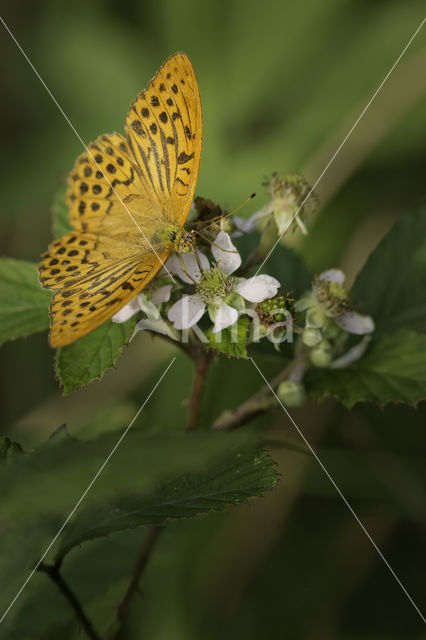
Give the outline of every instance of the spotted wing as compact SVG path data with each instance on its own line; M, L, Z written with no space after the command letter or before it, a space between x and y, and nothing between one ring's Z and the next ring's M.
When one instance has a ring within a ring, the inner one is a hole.
M142 91L130 107L125 123L125 128L128 144L140 170L140 178L147 192L152 192L162 205L165 218L182 226L185 221L193 199L200 165L202 141L202 112L198 84L193 66L189 58L185 54L177 53L166 61L146 89Z
M109 246L103 243L101 252L96 248L97 236L87 233L69 233L53 243L47 253L42 256L42 261L39 267L41 283L47 288L59 290L54 296L50 307L51 323L50 342L53 347L59 347L69 344L85 335L103 323L126 304L150 282L167 258L168 250L161 251L158 257L153 253L129 255L116 259L104 249Z
M102 135L94 142L88 145L86 152L79 156L69 177L67 196L70 212L70 222L75 229L84 232L88 231L118 239L123 238L129 243L135 243L142 248L149 248L152 221L161 216L161 205L152 189L147 189L130 150L127 140L120 134L115 133L110 135Z

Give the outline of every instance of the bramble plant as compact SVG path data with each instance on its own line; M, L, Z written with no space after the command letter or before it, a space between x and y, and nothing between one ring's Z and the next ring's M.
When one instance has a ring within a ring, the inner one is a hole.
M56 374L65 395L102 378L107 369L116 365L123 347L133 348L132 338L139 332L147 332L179 348L194 363L194 384L189 401L187 427L191 436L183 428L154 430L146 426L127 430L119 451L60 536L54 556L35 565L47 575L66 599L76 620L89 638L119 638L125 626L131 602L137 592L140 576L161 532L171 519L190 518L246 501L275 487L277 480L274 462L263 450L264 430L238 429L277 407L277 398L288 407L299 407L309 398L320 401L332 395L348 407L366 401L382 406L390 402L416 404L426 396L424 281L426 277L426 262L422 259L426 234L426 212L424 208L399 220L369 257L349 292L344 287L344 272L334 268L312 276L296 252L279 241L298 225L306 233L310 220L303 202L310 190L300 176L273 176L268 184L272 198L268 205L247 220L229 217L214 203L197 197L188 221L188 229L204 228L197 236L197 254L185 253L181 261L174 253L156 278L110 320L76 342L59 349L55 360ZM96 462L105 460L117 440L111 433L89 442L71 437L63 426L46 443L33 452L24 452L20 446L4 437L1 442L1 486L9 492L3 504L3 517L13 523L11 534L21 536L33 519L44 522L33 542L35 562L42 537L59 525L73 505L77 475L86 469L89 480ZM107 621L93 621L63 576L60 568L74 548L120 531L123 536L140 527L148 527L148 536L136 561L130 583ZM48 307L52 294L40 287L35 264L4 258L0 264L0 334L3 342L49 328ZM237 407L229 407L219 415L199 417L209 368L216 359L253 358L265 353L274 360L277 376ZM67 231L66 205L62 195L53 207L54 227L58 235ZM57 488L46 504L27 504L25 487L30 481L33 495L47 495L51 476ZM7 534L5 544L10 546L10 571L16 554ZM412 283L409 297L405 292L405 283Z

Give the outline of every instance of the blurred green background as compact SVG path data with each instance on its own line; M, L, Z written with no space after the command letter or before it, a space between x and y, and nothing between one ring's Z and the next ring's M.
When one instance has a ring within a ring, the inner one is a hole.
M259 183L271 171L299 171L313 184L424 17L424 2L345 0L253 1L224 0L136 1L5 2L3 18L86 143L104 132L121 131L127 107L168 55L180 49L192 57L200 85L204 115L204 149L197 193L232 209L255 190L259 196L244 209L247 216L267 201ZM282 448L280 440L297 437L285 416L278 411L268 416L272 454L280 461L280 487L262 500L224 515L170 525L149 568L139 612L144 621L142 637L159 639L250 638L377 640L426 638L423 623L316 463L307 456ZM310 237L291 239L314 273L336 265L347 271L349 282L391 224L425 199L426 39L423 28L317 187L322 206L312 222ZM312 403L293 414L420 608L426 607L425 572L426 561L425 406L378 409L362 404L348 413L332 400L318 407ZM36 261L51 239L50 203L81 150L81 144L4 28L1 37L2 83L2 126L1 254ZM53 356L44 333L1 347L2 432L32 448L63 423L82 438L127 425L173 352L159 340L140 334L105 380L63 399L54 380ZM230 408L246 398L261 382L250 363L226 360L213 366L203 410L209 421L219 408ZM166 383L150 401L140 423L183 426L192 370L180 354ZM103 558L123 547L137 549L142 533L131 532L127 539L110 537L93 551L91 544L74 555L76 567L92 552ZM126 578L99 559L96 571L125 585ZM92 593L86 596L94 611L106 593ZM46 578L37 575L29 588L38 589ZM233 390L223 382L232 375Z

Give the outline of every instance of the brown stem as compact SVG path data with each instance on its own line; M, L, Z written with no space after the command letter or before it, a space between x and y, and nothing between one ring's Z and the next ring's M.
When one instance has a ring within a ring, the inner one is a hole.
M139 583L141 576L156 545L158 539L163 527L159 526L150 526L147 536L143 544L134 566L131 579L125 594L117 609L117 619L121 628L125 619L125 615L133 597L139 588Z
M187 428L190 430L197 428L198 424L198 420L202 397L207 371L212 358L212 352L199 345L193 345L192 356L195 366L195 372L191 395L189 402L188 416L187 423Z
M286 380L293 369L300 365L300 360L295 359L281 372L271 381L270 386L266 385L262 388L248 400L239 406L236 410L226 413L218 418L214 423L212 428L223 430L237 428L252 420L272 407L276 405L276 401L274 397L270 397L271 389L275 389L282 381Z
M101 640L101 638L95 630L91 622L84 612L82 606L73 592L60 573L58 564L50 565L42 563L38 566L37 570L46 573L51 578L70 605L73 610L76 617L85 631L88 637L92 640Z

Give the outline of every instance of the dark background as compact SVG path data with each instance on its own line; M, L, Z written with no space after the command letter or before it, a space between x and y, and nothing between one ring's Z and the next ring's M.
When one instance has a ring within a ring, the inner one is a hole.
M244 209L247 216L267 201L260 184L265 173L299 170L313 184L423 19L423 2L346 0L250 1L111 2L100 0L92 2L7 3L2 16L85 142L122 127L129 103L147 83L165 58L179 49L191 55L198 77L204 110L204 148L197 193L232 209L255 190L259 196ZM170 525L145 578L142 637L159 639L262 638L373 640L426 638L422 621L315 461L280 446L279 441L298 438L284 414L278 411L268 417L274 457L280 461L281 485L263 499L224 515ZM344 268L350 283L366 257L392 223L425 199L426 42L423 28L317 187L322 206L312 222L309 238L290 238L314 273L333 266ZM320 406L310 403L293 415L420 608L425 608L425 408L389 407L383 410L363 404L348 412L332 400ZM81 144L4 28L1 36L2 84L2 177L0 222L2 255L36 261L51 239L50 203L81 150ZM86 436L126 426L170 358L171 348L140 334L105 380L62 399L55 378L45 333L1 347L1 378L2 431L32 448L65 421L72 433ZM250 362L227 360L213 367L203 411L207 421L221 408L236 406L261 383ZM141 421L183 427L192 371L180 355L165 386L152 398Z

